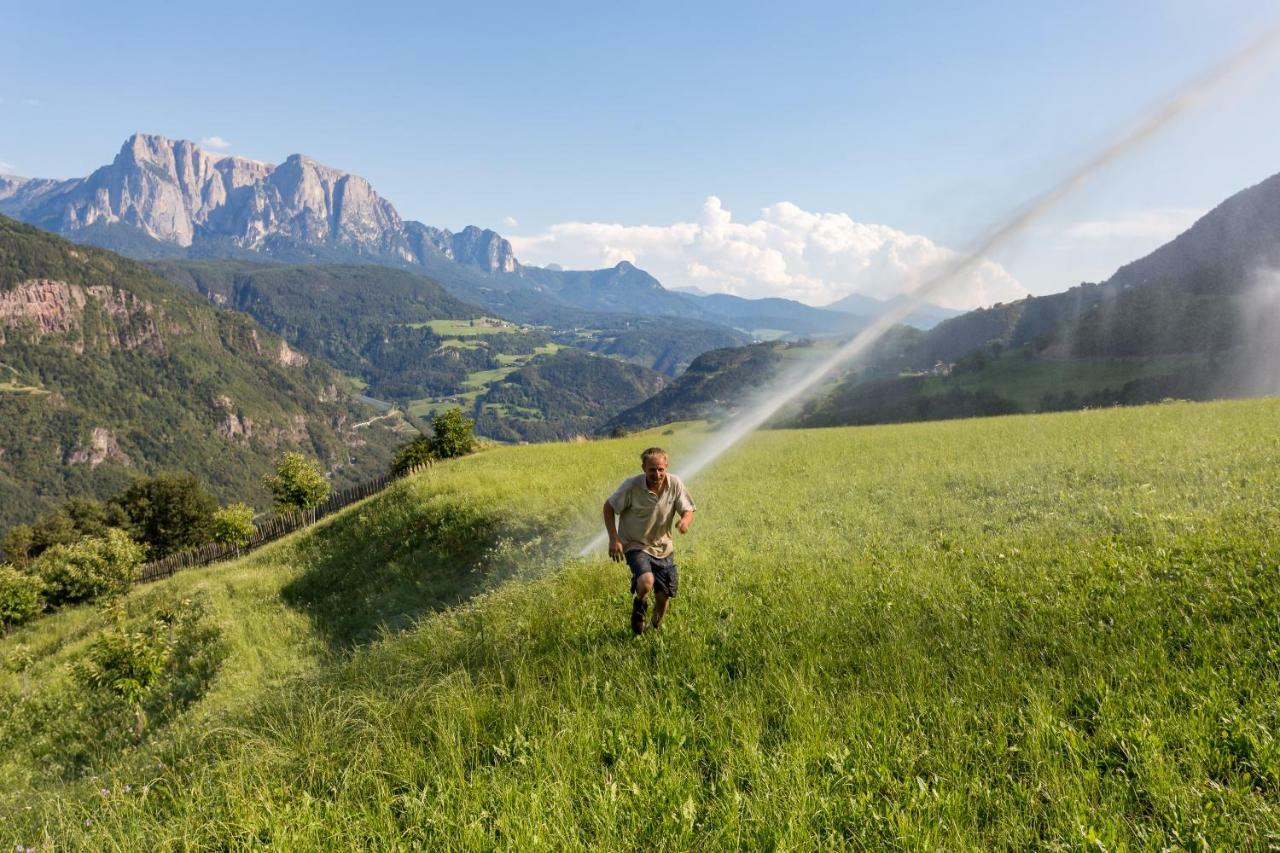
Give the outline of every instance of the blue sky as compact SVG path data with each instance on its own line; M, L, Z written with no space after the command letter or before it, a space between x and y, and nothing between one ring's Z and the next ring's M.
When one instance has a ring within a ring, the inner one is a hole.
M628 256L678 279L701 264L712 289L732 289L733 250L692 256L663 242L707 234L709 196L750 236L752 224L801 241L837 220L796 215L836 214L957 249L1129 124L1141 111L1280 18L1280 8L1261 2L1169 0L1165 2L981 3L422 4L168 4L10 3L0 13L6 46L0 63L0 171L43 177L81 176L109 160L134 130L192 139L223 139L229 153L275 162L296 151L364 176L407 217L454 229L473 222L512 235L525 258L576 265ZM1280 74L1272 61L1248 68L1208 104L1108 171L994 261L1031 292L1059 291L1083 279L1098 279L1163 241L1223 198L1280 170ZM821 302L821 282L796 290L787 274L757 272L738 291L759 296L769 289ZM820 278L846 255L834 255L803 275ZM628 226L629 230L560 227L572 223ZM740 261L745 270L764 256L750 251Z

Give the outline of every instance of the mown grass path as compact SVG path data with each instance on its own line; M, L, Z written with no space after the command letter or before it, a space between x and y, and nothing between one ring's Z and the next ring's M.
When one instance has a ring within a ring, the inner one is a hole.
M59 788L21 814L16 844L42 837L79 846L488 849L1142 848L1181 847L1263 848L1280 843L1280 430L1280 401L1263 400L855 429L768 432L754 436L691 486L700 508L691 535L677 543L682 588L660 636L629 637L625 570L600 559L559 563L648 438L493 450L400 485L256 561L261 574L279 576L296 634L339 649L286 688L261 687L215 729L177 726L146 755L165 764L146 793L94 797ZM366 645L363 630L396 609L386 598L407 583L453 585L423 593L440 609L409 630ZM479 595L474 576L525 572ZM672 471L697 436L673 436ZM223 677L235 680L236 654Z

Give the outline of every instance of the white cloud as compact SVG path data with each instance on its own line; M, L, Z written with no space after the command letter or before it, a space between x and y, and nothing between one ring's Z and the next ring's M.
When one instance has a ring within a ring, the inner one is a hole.
M225 149L230 147L231 143L219 136L213 136L205 137L200 140L200 145L203 147L217 149Z
M846 213L811 213L785 201L765 208L755 221L735 222L716 196L707 197L696 222L679 222L668 225L635 225L571 222L554 225L539 235L509 238L522 262L537 265L557 262L568 268L594 268L629 261L652 273L667 287L690 287L754 298L778 296L823 306L854 292L885 299L911 289L941 265L955 259L957 254L920 235L911 235L883 225L856 222ZM950 307L965 308L1022 298L1028 292L1003 266L984 260L974 272L930 300Z
M11 174L16 171L16 166L5 161L0 160L0 173L6 173Z
M511 216L505 216L502 220L502 226L509 228L513 228L518 227L519 223L515 217Z
M1138 239L1164 241L1171 239L1187 229L1207 211L1201 209L1179 208L1153 208L1148 210L1134 211L1112 220L1097 220L1081 222L1067 229L1066 235L1071 238L1082 240Z

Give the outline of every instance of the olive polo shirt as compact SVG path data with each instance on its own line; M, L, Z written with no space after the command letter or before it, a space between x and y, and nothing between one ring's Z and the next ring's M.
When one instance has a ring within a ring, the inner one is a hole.
M624 481L608 500L615 513L618 534L623 543L624 551L642 550L657 558L669 557L674 551L671 529L675 518L696 508L681 479L668 472L666 486L661 495L656 495L647 488L645 474L636 475Z

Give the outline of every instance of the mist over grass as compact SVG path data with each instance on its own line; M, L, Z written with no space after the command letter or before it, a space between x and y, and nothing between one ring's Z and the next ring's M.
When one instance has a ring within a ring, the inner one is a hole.
M594 525L603 497L655 437L497 450L434 469L248 560L173 580L207 591L231 649L206 697L160 735L94 770L97 777L1 783L0 842L95 848L203 847L529 849L920 847L1264 847L1280 838L1280 652L1277 512L1280 508L1280 400L1260 400L864 428L770 432L752 435L691 485L700 508L691 534L677 542L682 587L660 635L629 637L626 570L599 558L561 564L557 556ZM3 642L4 652L94 618L74 610L59 629L34 627ZM693 437L669 436L675 474Z
M1246 290L1240 302L1240 323L1242 343L1245 354L1244 384L1251 393L1262 395L1280 395L1280 269L1266 268L1255 272L1253 286Z

